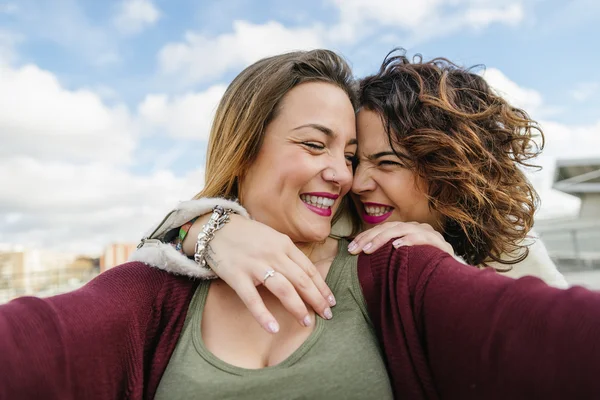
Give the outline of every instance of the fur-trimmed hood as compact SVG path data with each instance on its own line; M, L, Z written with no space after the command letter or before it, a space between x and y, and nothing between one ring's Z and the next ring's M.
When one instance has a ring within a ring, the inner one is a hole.
M170 231L180 227L194 218L209 213L216 205L231 209L236 213L250 219L249 213L238 202L219 198L204 198L202 199L180 202L177 207L170 211L159 223L154 225L141 240L136 251L130 256L129 261L138 261L176 275L182 275L194 278L210 279L217 277L211 269L202 267L192 259L190 259L178 251L170 244L163 242L164 236Z

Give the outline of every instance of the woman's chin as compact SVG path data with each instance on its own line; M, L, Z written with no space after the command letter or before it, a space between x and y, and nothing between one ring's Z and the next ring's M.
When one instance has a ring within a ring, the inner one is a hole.
M309 232L303 232L305 233L299 236L298 240L294 240L295 242L302 243L317 243L324 242L329 236L331 232L331 228L322 231L316 232L315 231Z

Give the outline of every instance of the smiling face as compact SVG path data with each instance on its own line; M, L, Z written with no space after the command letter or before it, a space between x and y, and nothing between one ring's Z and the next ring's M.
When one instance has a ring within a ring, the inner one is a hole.
M359 212L368 228L381 223L394 221L428 223L436 229L441 230L441 218L439 214L429 208L429 203L425 194L426 184L410 168L409 158L403 159L396 156L392 150L382 119L378 113L364 109L357 114L357 132L360 145L358 152L359 163L355 172L352 190L357 200ZM397 152L402 154L402 148L396 148Z
M274 118L266 128L264 139L256 159L241 180L240 191L242 202L253 218L287 235L296 243L309 243L323 240L330 234L332 218L344 195L350 190L352 183L352 168L351 161L356 151L355 113L347 94L335 85L319 82L308 82L296 86L285 95Z

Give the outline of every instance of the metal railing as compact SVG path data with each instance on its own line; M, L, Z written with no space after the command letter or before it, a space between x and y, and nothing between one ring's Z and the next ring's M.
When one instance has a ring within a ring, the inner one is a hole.
M4 271L0 271L0 304L5 303L15 298L30 295L44 297L55 295L77 289L98 275L97 269L58 269L56 270L46 270L24 274L25 273L12 273Z
M541 238L546 246L550 255L561 271L566 272L589 271L600 270L600 221L592 220L594 221L558 221L553 224L544 225L540 228L536 227L536 232Z

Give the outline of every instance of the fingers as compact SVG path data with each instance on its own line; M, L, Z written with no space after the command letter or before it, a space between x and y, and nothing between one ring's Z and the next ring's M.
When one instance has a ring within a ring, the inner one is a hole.
M312 282L321 295L323 299L325 299L326 303L321 302L321 299L305 298L307 297L302 296L304 300L316 310L324 310L323 305L327 303L330 306L336 306L336 301L332 291L326 283L325 280L314 265L303 252L299 250L293 243L290 248L289 257L293 263L299 266L304 273ZM298 278L298 285L294 279L292 282L296 287L299 287L300 281L304 278ZM306 282L306 284L311 285Z
M384 224L376 226L363 232L356 236L352 242L348 245L348 251L352 254L357 254L364 250L365 246L369 244L372 238L384 230L385 230Z
M298 264L301 260L297 261L290 259L278 266L278 270L287 278L302 299L308 304L320 315L325 319L332 319L331 303L335 305L335 298L316 267L309 261L307 265L302 266L299 268ZM300 252L303 257L305 255Z
M276 272L271 276L264 280L264 285L271 293L277 297L287 311L293 315L302 326L308 327L313 324L313 319L309 313L305 303L303 302L298 293L290 281L283 275L280 273Z
M278 323L271 313L267 309L262 298L253 283L249 281L245 283L239 283L236 287L232 287L254 317L263 328L266 331L274 334L278 332L280 328Z
M426 244L431 245L449 253L454 254L452 246L446 242L442 235L438 232L429 224L412 222L407 223L403 222L390 222L381 224L362 233L355 238L349 247L349 251L354 254L360 253L362 251L367 254L373 253L392 239L396 238L392 245L396 248L401 246L414 245L422 245Z
M376 250L388 241L379 244L379 240L374 244L374 239L384 232L388 232L389 239L401 236L406 233L407 229L412 229L413 225L400 222L392 222L390 223L384 223L374 227L358 235L349 246L348 251L353 254L357 254L363 251L368 254Z
M442 250L451 255L454 255L454 251L451 245L447 242L445 240L441 234L423 233L410 233L401 238L396 240L391 244L396 248L403 246L426 245L430 245Z
M383 231L371 238L370 242L365 247L363 251L367 254L371 254L383 246L392 239L396 238L399 239L394 242L395 243L400 240L410 234L410 228L403 226L399 226L394 229L388 229Z

